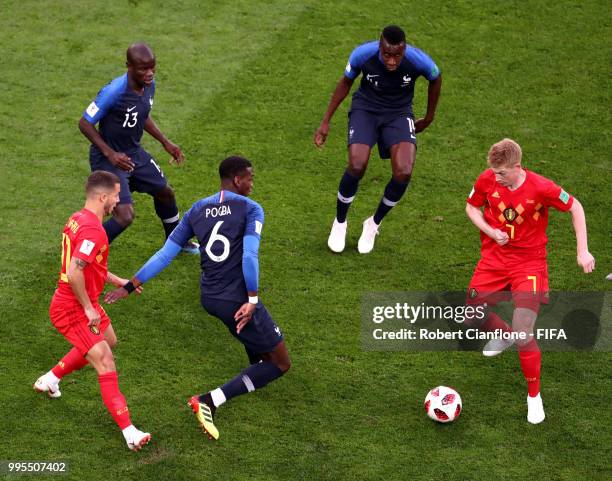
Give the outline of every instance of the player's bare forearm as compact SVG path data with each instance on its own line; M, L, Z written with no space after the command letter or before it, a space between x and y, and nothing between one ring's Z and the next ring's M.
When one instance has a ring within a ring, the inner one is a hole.
M487 235L491 237L492 231L492 227L487 223L481 210L481 209L474 206L466 202L466 213L468 217L471 221L476 227Z
M323 122L328 123L330 122L335 112L339 106L347 96L352 86L354 81L343 75L340 80L339 80L330 100L327 110L323 118Z
M589 251L588 246L586 219L583 207L582 206L578 199L574 198L570 213L572 217L572 221L576 237L577 247L577 262L585 273L591 273L595 268L595 259Z
M428 91L428 99L426 116L425 118L431 121L433 121L437 107L440 95L442 82L442 75L440 74L434 81L429 82Z
M173 161L179 164L184 161L184 156L179 146L170 141L159 129L154 121L150 115L146 120L144 125L144 129L153 137L159 142L160 142L166 151L171 154Z
M128 279L122 278L116 275L109 271L108 270L106 279L106 283L114 285L116 287L121 287L128 283Z
M73 257L69 265L67 272L68 281L75 296L81 305L85 308L93 306L87 294L83 270L87 267L87 263L81 259Z
M314 135L314 143L316 147L321 147L324 145L329 132L329 124L336 110L349 93L354 81L343 75L339 81L330 100L328 107L321 122Z
M118 287L122 284L119 284L119 277L112 273L113 272L108 271L106 276L105 283L114 285Z
M116 302L121 299L128 297L132 290L139 294L143 291L142 282L138 278L134 277L129 281L125 279L120 279L121 283L117 287L116 289L112 291L107 293L104 297L104 301L109 304L112 304ZM128 291L126 287L130 282L133 288Z
M129 172L133 170L134 165L130 157L123 153L114 151L104 140L96 128L83 117L79 121L79 129L88 140L97 147L108 160L114 165L121 169Z
M584 209L578 199L574 198L572 206L570 209L570 213L572 217L572 221L576 237L577 245L577 252L588 251L587 232L586 219Z
M144 126L145 131L148 133L164 146L169 140L165 136L160 130L150 115L149 115L145 121Z
M416 120L415 125L415 131L418 133L424 130L433 122L440 95L442 80L441 74L434 80L429 82L428 91L427 111L425 117Z
M79 121L79 129L83 135L103 153L107 158L113 151L104 140L99 133L95 126L90 123L82 116Z
M500 246L506 245L509 241L509 237L507 233L493 227L487 223L480 208L478 208L466 202L466 213L474 225L480 230L495 241Z

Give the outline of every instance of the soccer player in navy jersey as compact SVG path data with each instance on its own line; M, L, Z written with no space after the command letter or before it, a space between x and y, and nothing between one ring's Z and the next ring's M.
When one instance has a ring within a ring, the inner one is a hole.
M150 115L154 100L156 60L151 48L143 43L134 43L127 50L127 73L116 78L100 90L96 98L85 110L79 122L79 129L91 143L89 158L92 171L101 170L113 173L119 177L121 182L120 202L116 207L111 218L103 224L110 243L133 222L134 212L131 191L147 193L153 197L155 210L163 225L167 238L179 223L179 213L173 189L169 185L163 172L152 156L140 146L143 130L158 140L178 165L184 161L184 156L180 148L164 136ZM188 240L182 250L198 254L198 246Z
M399 26L391 25L384 28L379 40L365 43L353 50L343 75L337 85L324 116L314 135L314 142L317 147L323 147L329 132L329 124L335 111L349 93L355 79L361 72L362 76L360 87L353 95L348 124L348 166L344 173L339 186L336 215L328 241L329 249L338 253L344 251L347 226L347 213L357 191L359 182L365 173L372 148L377 143L381 158L391 158L392 176L385 188L384 194L374 215L364 221L362 233L358 243L358 251L364 254L372 251L379 226L385 216L401 199L409 184L415 160L416 148L416 134L427 128L433 122L442 82L439 69L429 56L417 48L406 44L405 33ZM412 105L415 81L419 76L423 76L429 81L427 109L425 117L414 120Z
M186 213L163 247L146 262L127 285L106 295L106 302L111 303L127 296L135 289L161 272L178 253L185 242L195 235L200 243L201 265L201 303L205 310L222 321L228 329L244 346L251 365L225 384L205 394L193 396L189 402L203 428L211 439L218 439L219 433L213 422L213 416L217 407L233 397L261 388L284 374L290 367L290 360L281 331L258 298L258 251L264 219L263 209L259 204L248 198L253 186L253 170L250 161L242 157L232 156L222 161L219 168L221 183L220 191L195 203Z

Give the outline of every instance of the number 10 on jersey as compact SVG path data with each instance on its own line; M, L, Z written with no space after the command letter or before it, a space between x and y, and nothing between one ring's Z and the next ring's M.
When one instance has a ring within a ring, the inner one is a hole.
M61 262L61 266L60 279L68 284L67 270L70 263L71 257L71 244L70 237L66 233L62 233L62 245Z

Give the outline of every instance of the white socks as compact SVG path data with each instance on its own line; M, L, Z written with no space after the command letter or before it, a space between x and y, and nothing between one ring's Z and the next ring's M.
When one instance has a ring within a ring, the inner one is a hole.
M211 392L211 396L215 407L219 407L221 405L226 401L226 397L222 390L219 388L217 388L212 391Z
M50 371L45 374L46 379L49 384L57 385L60 381L61 379L56 376L52 371Z
M129 425L129 426L122 430L122 432L127 442L131 441L132 437L132 436L137 430L134 425Z

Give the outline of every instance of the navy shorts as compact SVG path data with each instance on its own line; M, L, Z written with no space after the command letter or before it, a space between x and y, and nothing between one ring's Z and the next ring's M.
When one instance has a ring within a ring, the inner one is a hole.
M405 114L378 114L362 110L353 110L349 112L348 131L348 145L355 144L364 144L369 145L371 149L377 143L379 152L381 158L385 159L390 158L390 150L392 146L401 142L409 142L416 145L416 137L413 117Z
M243 304L238 302L223 300L206 298L202 297L201 300L202 305L209 314L218 318L224 323L232 335L238 339L241 343L253 353L258 354L272 352L283 339L282 333L280 329L273 320L263 304L259 302L251 319L245 326L239 334L235 331L237 323L234 318L235 314Z
M106 157L101 154L92 152L90 155L90 163L92 171L101 170L116 174L120 180L120 204L132 203L131 191L152 194L159 191L167 185L167 181L164 174L151 155L147 153L144 149L139 149L136 153L128 154L134 164L134 170L131 172L127 172L111 164Z

